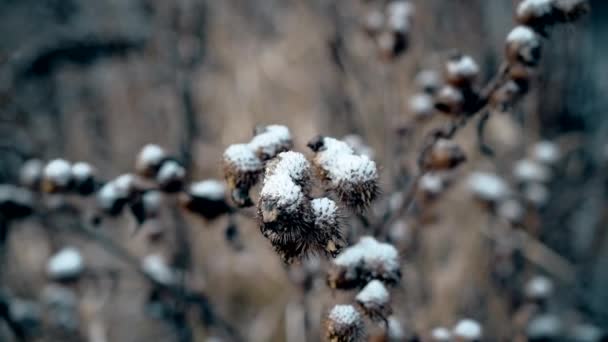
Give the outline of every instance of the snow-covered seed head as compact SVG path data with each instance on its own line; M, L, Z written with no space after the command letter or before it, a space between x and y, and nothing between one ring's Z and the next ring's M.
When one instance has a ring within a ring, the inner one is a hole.
M171 160L167 160L163 162L156 176L156 180L162 190L168 192L176 192L182 189L184 180L186 175L186 171L177 161Z
M133 196L136 190L135 185L136 180L134 175L130 174L124 174L103 185L97 193L97 201L100 208L107 214L114 216L119 214L132 196Z
M407 48L409 44L409 35L406 29L403 31L383 31L376 36L376 43L381 57L386 60L391 60L397 57L404 52Z
M552 165L559 161L561 154L560 150L557 144L549 141L541 141L532 146L531 152L531 158L541 163L548 165Z
M351 305L335 305L329 312L328 316L325 322L325 337L328 342L356 342L363 341L365 336L363 316Z
M455 326L452 331L453 335L458 342L467 342L480 341L482 337L482 328L480 324L476 321L471 319L461 319Z
M382 11L376 9L372 9L366 13L363 22L363 27L365 31L368 35L373 37L379 33L382 29L385 23L385 17Z
M541 314L532 319L529 323L527 329L528 340L532 342L549 341L553 341L558 340L562 336L563 330L563 326L560 318L552 314Z
M72 165L71 170L73 182L73 186L75 191L82 195L89 195L93 193L96 189L95 173L95 169L88 163L84 162L77 162Z
M293 145L291 134L289 130L286 126L278 125L270 125L266 126L258 126L255 130L255 135L249 144L249 146L263 162L273 158L281 152L288 151Z
M332 261L332 266L328 273L328 283L331 288L349 289L362 286L374 279L380 280L387 284L392 285L397 283L400 279L401 275L398 252L391 244L379 242L371 236L365 236L360 238L359 243L344 249L342 253Z
M25 162L21 168L19 176L19 180L21 185L35 191L39 190L40 188L44 165L42 161L38 159L30 159Z
M538 33L545 33L545 28L553 23L553 13L554 9L553 6L554 0L522 0L519 4L516 10L516 19L520 24L534 28Z
M524 185L523 191L523 195L526 200L537 207L543 207L547 203L550 198L550 192L548 188L544 184L538 183L529 183Z
M520 63L529 66L535 66L539 63L541 55L541 41L537 34L530 28L526 26L520 25L511 30L506 39L506 56L508 61L513 64Z
M390 295L384 284L378 280L372 280L356 295L355 300L365 314L373 320L385 320L392 312L390 304Z
M446 86L441 87L437 94L435 98L435 108L440 111L446 114L457 114L462 113L465 102L464 96L461 90L453 86L449 85L444 85Z
M84 260L79 250L73 247L65 247L54 255L49 259L46 267L46 271L49 278L55 281L67 281L76 280L81 275L84 270Z
M340 213L338 207L334 201L328 198L319 198L311 200L312 213L314 221L315 234L318 235L318 247L323 250L328 254L334 257L343 249L343 239L340 224Z
M589 12L590 8L589 1L587 0L554 0L553 5L556 21L564 23L578 20L581 17Z
M535 276L526 283L524 291L526 296L530 299L537 301L543 301L547 299L552 296L554 289L554 285L552 280L544 276Z
M444 191L445 187L445 182L443 177L439 173L435 172L427 172L420 178L419 183L419 188L422 194L424 200L430 200L434 199Z
M327 190L334 191L341 203L352 209L359 211L366 209L377 196L379 191L378 180L378 174L375 162L369 159L367 156L354 154L353 149L344 142L330 137L316 137L307 144L316 154L313 162L319 171L324 181L324 185Z
M466 160L466 156L460 146L452 140L444 139L439 139L422 157L422 168L425 170L447 170L452 169L458 166Z
M43 191L50 193L60 192L68 190L71 184L72 180L71 166L69 162L63 159L55 159L48 163L45 167L43 171Z
M159 215L163 201L163 196L161 192L155 190L151 190L146 192L142 194L140 200L136 202L136 205L132 204L131 209L140 223L142 223L147 219L156 217Z
M542 183L546 183L550 181L552 177L552 173L550 169L544 165L535 161L528 159L523 159L516 162L513 171L514 178L523 183L535 182Z
M443 327L436 327L431 331L430 336L432 342L450 342L452 339L452 333L447 328Z
M249 196L249 189L257 183L264 166L263 162L259 159L254 150L247 144L233 144L226 149L223 155L222 166L224 175L233 200L238 206L249 206L253 204Z
M416 119L421 121L430 118L435 111L434 102L433 98L429 94L423 93L414 94L409 100L408 105L409 111L413 114Z
M168 156L165 150L161 147L155 144L146 144L141 150L138 155L136 159L135 168L137 173L145 177L151 178L155 177L156 174L165 160Z
M0 216L8 220L22 218L31 214L33 210L34 198L31 192L26 189L16 187L10 184L0 184Z
M226 200L227 187L225 183L221 181L213 179L193 183L190 185L185 193L181 195L179 199L181 204L187 209L209 220L214 219L228 212L230 208Z
M458 53L456 53L450 57L446 63L446 67L445 71L446 81L450 84L457 87L469 87L479 74L479 67L472 57Z
M291 151L287 151L278 154L276 158L272 160L267 164L266 171L266 178L276 174L286 174L307 193L311 186L311 169L310 164L304 155L300 153Z
M387 25L390 30L395 32L406 33L410 30L411 25L411 21L414 13L414 7L409 1L401 0L396 0L388 3L386 9L387 21Z
M513 224L518 224L522 223L526 214L526 211L522 204L516 199L508 199L503 201L498 205L497 212L498 216L499 216Z
M425 69L427 70L422 70L417 74L415 78L415 82L419 89L429 94L433 94L437 90L438 90L442 83L441 77L440 73L435 70L429 69Z
M176 275L174 270L167 264L166 259L162 255L156 254L152 254L143 258L141 262L141 268L144 273L155 281L165 286L169 286L175 283L176 279Z
M483 172L473 172L468 179L468 186L473 195L484 202L497 203L508 196L511 192L511 191L508 185L502 178L495 174Z

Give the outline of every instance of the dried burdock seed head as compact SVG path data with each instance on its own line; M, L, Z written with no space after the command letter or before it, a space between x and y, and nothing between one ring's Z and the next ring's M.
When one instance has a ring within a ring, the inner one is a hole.
M314 138L308 145L316 154L313 162L320 172L324 181L325 189L334 191L338 197L341 203L352 209L359 211L366 209L377 196L379 191L378 182L378 174L375 162L369 159L367 156L354 154L353 149L344 142L330 137Z
M463 94L461 90L453 86L449 85L444 85L446 86L441 87L437 94L435 98L435 108L440 111L446 114L458 114L462 113L465 103L465 99Z
M155 281L163 285L168 286L173 285L177 279L176 278L175 270L172 269L167 263L166 258L159 254L151 254L143 258L141 262L141 268L144 273Z
M472 57L457 52L451 55L446 63L445 76L448 83L456 87L463 88L468 88L473 84L479 73L479 67Z
M389 285L393 285L400 281L401 275L398 253L395 247L387 243L381 243L369 235L360 238L359 243L344 249L342 253L332 261L332 266L328 274L328 283L331 288L341 288L345 289L363 286L373 279L378 279Z
M560 149L557 144L549 141L541 141L532 146L531 153L531 158L541 163L548 165L552 165L559 161L561 157Z
M558 341L563 333L563 326L560 318L552 314L541 314L532 319L529 323L527 329L527 334L529 342L554 341Z
M328 316L325 322L325 337L328 342L354 342L363 341L365 337L364 324L363 318L359 312L351 305L335 305L329 312Z
M100 208L107 214L114 216L119 214L132 196L133 196L136 191L135 186L136 180L134 175L130 174L124 174L103 185L97 193L97 201Z
M314 221L315 236L317 236L317 247L333 257L335 257L343 249L343 239L340 224L340 213L338 207L334 201L328 198L318 198L311 201L312 212Z
M427 70L422 70L417 74L415 78L415 82L419 89L429 94L433 94L438 90L442 83L441 77L440 73L435 70L429 69L425 69Z
M31 192L27 189L19 188L9 184L0 184L0 216L8 220L17 219L28 216L33 212L34 198Z
M517 161L515 165L514 164L513 174L516 180L522 183L536 182L541 183L545 183L549 182L552 178L552 172L549 168L542 164L532 160L528 159L524 159Z
M511 190L506 182L496 174L484 172L473 172L469 177L467 182L470 190L476 198L482 201L495 204L509 196L511 192Z
M544 301L550 298L553 294L554 289L554 285L552 280L544 276L535 276L528 281L525 286L524 290L526 297L532 300L537 301Z
M291 134L289 130L286 126L278 125L271 125L267 126L258 126L255 130L255 135L249 144L249 146L263 162L273 158L281 152L290 150L293 145Z
M85 267L83 258L79 250L73 247L65 247L52 256L48 261L46 268L47 275L51 280L58 281L72 281L78 279L84 270Z
M447 170L452 169L458 166L466 160L466 156L460 146L452 140L446 139L439 139L422 157L422 168L425 170Z
M286 174L298 185L303 189L305 193L308 193L311 186L311 169L310 164L304 155L300 153L291 151L287 151L278 154L276 158L268 162L266 169L266 178L276 174Z
M507 59L511 64L522 63L528 66L535 66L539 63L541 55L541 41L537 34L530 28L526 26L521 25L514 28L508 35L506 41L506 55Z
M448 342L452 341L452 333L447 328L443 327L439 327L435 328L431 331L430 336L431 342Z
M523 191L523 195L526 200L537 207L542 207L549 201L550 197L550 192L548 188L544 185L540 183L528 183L524 185Z
M428 94L424 93L418 93L410 97L408 104L409 111L413 114L415 119L421 121L429 119L435 112L434 101L432 97Z
M554 9L553 4L554 0L522 0L519 4L516 10L516 19L520 24L531 27L536 31L545 35L547 26L553 25L554 20Z
M387 318L392 312L390 304L390 296L388 291L382 282L378 280L372 280L356 295L355 300L365 314L371 319L376 321L381 320L386 320Z
M427 201L432 200L436 198L444 191L445 187L445 181L443 177L439 173L435 172L427 172L420 178L419 185L419 190L422 196L422 199Z
M136 162L135 166L136 172L142 176L150 178L154 178L156 174L165 160L168 156L165 150L161 147L157 145L153 144L148 144L143 147L136 158Z
M72 180L71 166L69 162L63 159L55 159L48 163L45 167L43 171L43 191L50 193L54 193L66 191L70 188Z
M401 54L407 49L409 42L409 34L405 31L382 31L376 38L376 43L381 57L386 60L391 60L395 58Z
M454 337L456 342L469 342L480 341L482 338L482 328L480 324L476 321L471 319L461 319L456 325L453 329L452 333Z
M190 185L185 193L180 195L179 199L181 204L187 209L209 220L214 219L230 211L230 207L226 201L226 196L227 188L225 183L221 181L212 179L194 183Z
M19 176L19 180L21 185L35 191L39 190L42 178L43 171L44 165L42 161L38 159L30 159L25 162L21 168Z
M77 162L72 165L71 170L73 182L73 187L76 192L84 196L92 194L96 190L95 169L89 164L85 162Z
M376 36L383 29L385 22L385 18L384 13L376 8L369 10L365 15L363 25L364 31L370 36Z
M410 30L411 22L413 17L414 11L414 7L409 1L399 0L388 2L386 9L387 21L387 25L390 30L395 32L406 33Z
M160 189L167 192L177 192L181 190L183 186L186 174L186 170L176 161L172 160L166 160L161 166L156 175L156 180L159 185Z
M246 144L234 144L227 148L223 155L222 165L225 178L233 200L238 206L249 206L253 204L249 196L249 189L257 183L264 166L262 162L251 147Z

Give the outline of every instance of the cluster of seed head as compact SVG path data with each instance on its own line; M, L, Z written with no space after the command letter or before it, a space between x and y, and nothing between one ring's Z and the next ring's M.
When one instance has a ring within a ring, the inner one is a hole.
M383 3L369 10L365 16L364 21L364 28L369 37L374 40L376 46L382 57L389 60L397 57L405 52L408 48L414 10L413 6L409 1L401 0L390 1L386 4Z
M392 312L392 309L390 305L390 295L384 284L380 281L376 279L372 280L356 295L355 300L362 311L373 320L379 321L380 320L386 320Z
M334 305L330 310L325 321L325 339L329 342L356 342L363 341L365 337L364 322L363 317L354 306L346 304Z
M358 243L343 250L341 254L333 260L330 268L328 272L327 282L330 287L336 289L346 289L359 288L366 285L372 280L379 280L388 285L394 285L398 283L401 277L401 273L398 252L391 244L379 242L371 236L365 236L360 238Z
M84 196L92 194L98 187L98 183L96 179L96 171L90 164L83 162L70 163L69 161L62 159L54 159L45 164L41 161L37 159L27 160L22 167L19 175L21 185L33 191L43 191L47 193L72 193Z
M479 67L475 61L471 56L458 52L454 52L448 59L445 65L444 76L446 84L439 88L435 95L435 108L443 113L451 115L457 115L476 112L479 100L479 96L477 91L474 86L479 73Z
M222 165L225 178L229 188L233 201L239 206L243 207L253 205L249 195L250 190L259 180L260 176L263 172L266 161L270 160L280 153L291 149L293 142L288 128L280 125L259 126L254 130L255 135L248 144L234 144L229 146L225 151L223 155Z
M342 141L329 137L325 137L319 136L310 141L308 145L315 153L313 163L322 179L326 190L334 192L342 204L356 211L361 211L368 207L377 196L379 192L378 179L378 172L375 162L365 155L357 155L349 145Z
M154 144L148 144L142 148L136 159L135 168L137 174L146 179L153 180L157 183L161 190L168 192L176 192L181 191L184 184L184 180L186 175L186 171L182 165L174 158L169 155L162 147Z
M339 219L339 211L335 202L328 198L322 198L312 199L310 195L311 173L311 166L307 159L300 153L289 151L280 153L277 157L269 162L267 166L258 204L258 212L261 232L271 243L279 255L288 263L299 257L306 255L312 252L322 251L334 256L340 251L342 243L342 236Z

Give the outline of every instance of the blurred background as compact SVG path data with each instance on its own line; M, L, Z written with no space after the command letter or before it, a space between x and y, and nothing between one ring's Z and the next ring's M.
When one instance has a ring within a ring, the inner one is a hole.
M408 101L418 91L414 79L421 69L440 69L453 48L474 56L481 69L480 85L492 77L503 59L505 37L514 25L513 13L518 1L448 0L411 0L415 7L407 50L396 58L384 59L361 25L374 1L291 0L175 0L0 0L0 183L17 183L20 168L28 158L82 160L93 164L102 179L110 179L133 169L135 157L144 144L158 143L184 163L190 180L222 179L220 163L224 149L230 144L248 141L256 124L281 124L290 127L297 151L309 153L305 143L318 134L340 137L356 133L372 148L381 172L382 195L376 206L386 205L400 184L409 179L399 171L413 169L424 133L448 120L437 112L430 120L413 126ZM542 61L528 95L510 111L490 116L484 135L494 155L481 154L474 123L455 136L469 160L453 176L453 183L424 220L400 220L393 240L404 254L402 283L394 292L392 304L405 336L424 335L435 326L451 326L464 316L482 321L487 341L511 341L522 287L529 278L542 273L556 284L551 306L567 327L581 323L608 327L608 192L608 120L604 118L607 107L608 63L606 47L608 2L591 0L592 11L578 23L557 27L544 42ZM247 214L236 217L239 247L225 237L233 220L223 216L210 222L168 207L157 221L133 233L134 220L128 215L103 220L101 230L137 258L156 253L180 261L190 287L204 294L214 312L212 321L198 308L184 312L191 340L320 341L324 312L334 303L352 301L352 294L331 292L324 283L325 257L287 270ZM39 309L44 321L30 341L183 341L176 323L150 308L151 286L123 260L97 243L61 228L67 220L41 217L14 222L1 258L0 291L31 305L42 302L51 285L45 274L48 257L65 246L78 246L93 277L72 290L78 309L57 328L47 309ZM481 233L493 217L469 196L464 179L471 170L485 170L511 178L513 165L539 140L551 140L561 148L562 157L547 188L550 196L533 214L533 250L514 259L511 238ZM505 249L512 271L504 280L495 280ZM0 341L17 340L7 325L0 321ZM158 229L166 232L161 242L150 238ZM358 221L347 219L347 224L362 230ZM83 200L86 211L93 207L92 200ZM68 199L45 198L52 203Z

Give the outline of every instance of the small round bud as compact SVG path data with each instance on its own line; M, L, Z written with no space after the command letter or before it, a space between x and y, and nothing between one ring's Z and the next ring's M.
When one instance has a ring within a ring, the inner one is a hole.
M429 94L433 94L441 86L442 82L441 78L440 73L434 70L428 69L426 70L422 70L416 75L415 82L418 87L423 91Z
M468 186L472 193L479 199L485 202L493 203L497 203L508 196L511 192L510 188L502 178L492 173L478 172L473 172L468 179Z
M450 331L447 328L443 327L437 327L432 330L430 335L431 339L432 342L448 342L452 341L452 335Z
M373 37L379 33L382 29L385 21L385 17L381 10L376 9L372 9L365 14L363 25L365 31L368 35Z
M469 342L480 341L482 337L482 327L478 322L471 319L462 319L457 323L452 332L454 336L456 341L461 342Z
M458 53L451 56L446 63L446 81L455 87L464 88L470 87L477 77L479 73L479 68L476 62L469 56Z
M422 121L430 118L435 112L434 102L432 97L425 93L419 93L415 94L409 99L408 104L409 111L414 115L415 119Z
M112 216L118 215L133 195L135 191L135 183L136 181L134 175L130 174L124 174L103 185L97 194L97 201L100 208L106 213Z
M293 145L291 134L289 130L286 126L278 125L271 125L263 127L257 127L254 138L250 141L249 146L263 162L273 158L281 152L288 151Z
M552 171L544 165L529 159L523 159L516 162L514 167L513 172L515 179L522 183L528 183L533 182L542 183L546 183L550 181L552 177Z
M464 96L460 90L450 85L444 85L439 91L436 96L435 101L435 108L440 111L446 114L458 114L462 113L465 103Z
M234 144L227 148L223 155L222 165L226 181L231 192L232 198L238 206L243 206L252 205L248 192L250 188L256 184L263 169L263 164L254 151L248 144Z
M328 316L325 322L325 337L328 342L356 342L364 340L364 322L360 313L351 305L335 305L329 312Z
M319 198L311 200L312 213L314 221L315 232L313 233L317 235L317 248L334 257L343 249L343 239L340 224L340 215L338 207L334 201L328 198Z
M526 210L520 202L514 199L508 199L501 202L497 209L497 214L501 217L505 219L513 224L521 224L523 221L526 214Z
M401 54L407 49L409 42L409 35L407 31L384 31L377 35L376 42L381 57L386 60L391 60L397 57Z
M72 179L71 166L69 162L63 159L55 159L48 163L45 167L43 171L43 189L45 192L52 193L61 192L69 190L71 183Z
M205 218L211 220L216 218L230 211L230 208L226 201L227 188L225 183L218 180L211 179L194 183L189 186L186 193L180 196L180 201L183 206L189 210L200 215Z
M167 157L168 157L166 151L161 147L157 145L153 144L148 144L143 147L136 158L136 162L135 166L136 172L142 176L150 178L154 178L156 174Z
M396 32L405 33L409 31L414 11L414 6L408 1L401 0L391 1L391 2L387 4L386 10L387 16L387 25L390 30Z
M466 160L466 157L460 146L452 140L444 139L439 139L422 158L422 166L424 170L447 170L452 169L458 166Z
M141 267L144 273L155 281L163 285L168 286L172 285L177 281L175 271L168 266L166 260L162 255L156 254L152 254L143 258L141 263Z
M557 341L562 336L563 328L561 320L557 316L550 314L542 314L532 319L528 325L527 330L528 339L530 342L551 341Z
M506 41L506 53L507 59L511 64L520 63L531 67L538 65L541 55L541 44L540 39L533 30L526 26L521 25L514 28L508 35Z
M540 141L533 146L531 152L531 158L541 163L548 165L552 165L559 161L561 154L560 150L557 144L549 141Z
M548 188L544 185L540 183L529 183L525 185L523 191L523 195L526 200L537 207L543 207L549 200L550 196L550 192Z
M23 218L28 216L33 212L34 198L30 191L22 188L19 188L9 184L0 184L0 216L8 220Z
M372 280L356 295L355 300L365 314L373 320L385 320L392 312L390 305L390 295L383 283L378 280Z
M41 182L43 171L44 166L43 162L38 159L30 159L24 163L20 171L19 177L20 179L20 184L34 191L39 190Z
M182 189L186 173L185 169L177 162L173 160L166 160L161 166L156 176L156 180L160 186L161 190L168 192L176 192Z
M57 281L72 281L77 279L81 275L84 270L84 260L79 250L73 247L66 247L58 252L50 258L47 264L46 271L50 279Z
M546 27L553 23L553 4L554 0L522 0L519 4L516 10L516 20L522 25L531 27L536 31L544 34Z
M445 187L445 181L439 173L435 172L427 172L420 178L418 187L422 197L422 201L431 201L435 199L444 191Z
M147 219L154 218L158 216L161 209L161 205L163 201L162 193L160 191L153 190L145 192L129 203L130 208L132 213L139 224L143 224Z
M527 298L537 301L543 301L548 299L553 293L554 289L554 285L552 281L548 278L544 276L535 276L527 282L524 290Z
M89 164L85 162L78 162L73 164L71 170L73 182L73 189L81 195L86 196L92 194L96 189L95 175L95 171L93 167Z

